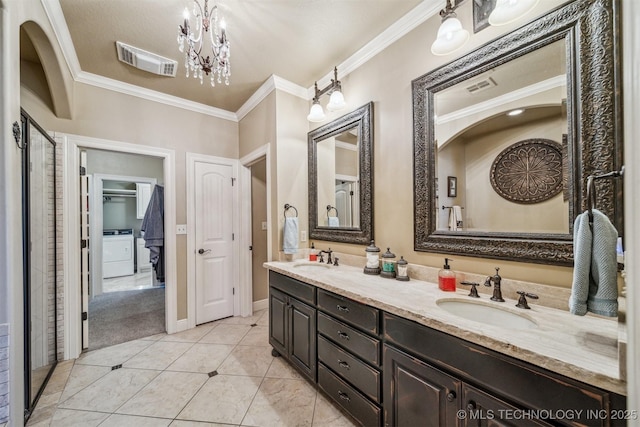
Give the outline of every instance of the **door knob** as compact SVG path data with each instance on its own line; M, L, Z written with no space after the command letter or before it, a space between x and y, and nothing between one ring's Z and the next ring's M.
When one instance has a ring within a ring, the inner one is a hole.
M205 250L201 248L201 249L198 250L198 253L202 255L203 254L210 252L212 251L209 249Z

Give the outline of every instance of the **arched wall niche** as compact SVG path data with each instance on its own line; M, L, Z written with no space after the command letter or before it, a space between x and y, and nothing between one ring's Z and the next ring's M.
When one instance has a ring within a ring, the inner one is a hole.
M61 64L57 56L49 38L38 24L32 21L27 21L22 24L20 28L21 76L22 83L36 94L45 104L49 106L57 117L71 119L71 88L63 76Z

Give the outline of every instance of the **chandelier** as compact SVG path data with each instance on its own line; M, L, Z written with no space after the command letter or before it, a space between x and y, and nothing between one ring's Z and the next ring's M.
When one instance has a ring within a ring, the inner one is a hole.
M194 78L199 78L201 85L205 74L210 77L211 85L215 86L216 81L228 85L231 73L230 68L230 47L226 32L226 23L224 18L218 20L218 9L216 4L209 12L208 7L208 0L204 0L204 10L198 0L193 0L193 15L195 19L195 32L192 28L188 8L184 9L184 24L180 25L177 39L180 52L185 52L185 60L186 76L189 77L191 72ZM203 51L207 38L210 43L210 50Z

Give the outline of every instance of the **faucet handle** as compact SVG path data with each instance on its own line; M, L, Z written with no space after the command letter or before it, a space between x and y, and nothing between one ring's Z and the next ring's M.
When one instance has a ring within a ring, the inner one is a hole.
M516 292L520 295L517 305L516 303L516 307L526 309L530 309L526 297L528 297L532 299L536 299L540 298L535 294L529 293L527 293L523 291L518 291Z
M462 281L461 280L460 284L465 285L470 285L471 287L469 295L468 294L469 297L480 298L476 287L480 284L476 282Z
M333 265L335 266L339 266L339 262L338 264L339 259L340 258L336 257L335 256Z

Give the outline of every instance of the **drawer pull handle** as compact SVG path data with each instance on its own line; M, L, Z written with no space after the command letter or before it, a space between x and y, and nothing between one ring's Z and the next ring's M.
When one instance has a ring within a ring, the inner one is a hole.
M349 335L347 333L340 331L338 331L338 336L343 339L348 340L350 339Z
M350 370L350 365L346 362L339 359L338 358L338 362L339 366L345 369Z
M341 392L343 391L338 391L339 398L347 402L350 402L350 398L347 393Z
M338 304L337 307L338 311L348 312L347 313L350 311L348 307L347 306L343 306Z

